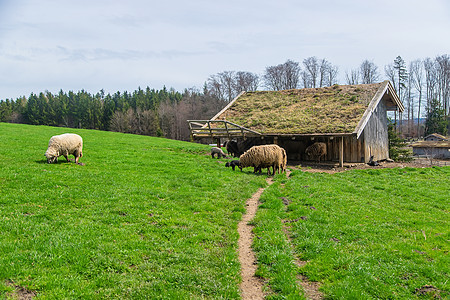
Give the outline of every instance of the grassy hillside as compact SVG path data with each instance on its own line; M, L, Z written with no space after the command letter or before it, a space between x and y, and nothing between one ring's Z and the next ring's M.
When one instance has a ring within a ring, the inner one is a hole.
M260 187L266 186L265 177L252 174L250 169L243 172L224 167L224 160L210 159L209 146L150 137L107 132L0 123L0 286L0 298L13 298L22 295L33 295L39 299L83 298L94 299L239 299L240 268L237 252L237 224L243 215L245 201ZM265 279L269 299L303 299L297 276L301 274L321 283L321 290L327 299L411 299L449 297L449 270L450 220L448 215L450 187L450 167L443 168L363 170L332 174L308 173L297 170L288 178L279 174L261 197L262 204L254 221L256 238L253 245L259 261L258 275ZM63 157L58 164L47 164L44 155L50 136L65 132L79 133L84 139L83 166L65 162ZM303 260L304 267L297 267L295 260Z
M237 224L244 210L244 202L258 188L266 185L264 177L232 170L208 155L209 146L149 137L107 132L0 123L0 286L0 298L29 293L41 298L152 298L228 298L239 298L240 268L237 255ZM50 136L65 132L79 133L84 139L83 166L65 162L62 157L57 164L46 164L44 155Z
M450 239L450 167L421 169L405 168L401 169L357 170L334 174L293 172L290 179L274 182L261 197L262 202L255 220L257 238L254 243L259 263L259 274L268 279L274 293L269 298L295 297L300 292L296 282L298 273L305 275L311 280L321 282L321 290L328 299L448 299L450 295L450 261L449 257ZM302 261L303 267L298 267L292 263L296 259Z

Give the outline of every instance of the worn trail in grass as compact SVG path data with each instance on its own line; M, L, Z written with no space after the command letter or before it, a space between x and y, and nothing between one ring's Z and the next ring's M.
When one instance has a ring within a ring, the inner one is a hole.
M253 227L248 223L255 217L259 203L259 199L265 188L260 188L252 197L247 200L246 207L246 212L238 225L239 241L238 240L239 250L239 259L241 266L241 276L242 280L240 288L242 299L246 300L255 299L264 299L263 288L263 284L262 279L255 276L255 273L257 268L255 255L251 247L253 240L253 236L252 231ZM271 184L271 183L268 179L268 183Z

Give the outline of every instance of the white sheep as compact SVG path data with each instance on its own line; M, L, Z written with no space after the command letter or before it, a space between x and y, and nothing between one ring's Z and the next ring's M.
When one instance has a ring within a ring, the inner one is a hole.
M221 157L225 158L226 156L226 155L221 148L217 147L212 147L211 150L211 155L213 159L216 154L217 156L217 158L221 158Z
M44 153L47 159L47 163L56 163L59 156L64 156L68 162L69 160L68 155L73 155L75 158L75 163L79 164L79 158L83 156L82 152L83 142L81 136L75 134L67 133L65 134L57 135L50 138L47 151Z
M267 145L254 146L242 154L239 159L241 169L247 167L254 167L254 172L261 171L262 168L268 168L268 174L270 174L270 167L272 167L273 173L272 171L273 176L277 170L279 174L280 172L285 172L285 168L287 159L286 153L284 149L275 144Z

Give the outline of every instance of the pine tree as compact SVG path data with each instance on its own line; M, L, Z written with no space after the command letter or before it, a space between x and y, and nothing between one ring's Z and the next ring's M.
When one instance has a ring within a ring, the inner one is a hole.
M390 120L389 119L388 128L389 151L389 156L392 160L397 161L405 161L403 162L411 161L412 159L410 150L406 148L406 144L404 140L405 139L400 138L399 134L396 132L395 127L396 129L396 124Z
M447 124L448 120L445 114L445 111L440 102L436 99L431 99L428 104L427 108L427 112L425 124L425 135L433 134L434 133L438 133L443 135L447 135Z
M402 98L402 92L406 87L406 83L408 79L408 72L407 70L405 61L403 60L401 56L397 56L395 60L394 59L394 64L393 66L396 71L397 75L397 83L398 91L397 91L400 98L401 100Z

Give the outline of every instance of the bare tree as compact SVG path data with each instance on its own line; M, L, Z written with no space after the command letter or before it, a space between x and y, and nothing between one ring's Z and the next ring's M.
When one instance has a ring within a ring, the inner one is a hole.
M243 91L255 91L258 89L259 83L259 76L256 74L250 72L240 71L235 74L234 86L235 92L239 93Z
M234 82L235 72L233 71L225 71L218 74L219 79L225 91L226 100L229 102L235 98L236 94L234 87Z
M226 99L225 87L222 85L220 77L218 74L214 74L216 75L211 75L208 79L206 84L206 88L209 94L212 96L222 100Z
M276 66L270 66L266 68L263 78L266 87L272 90L277 90L294 89L298 87L299 76L301 69L299 63L289 60L287 60L284 64L280 64Z
M360 68L360 72L362 84L367 84L376 83L379 79L378 67L372 62L368 60L365 60L361 63Z
M450 111L449 112L450 104L450 56L446 55L442 55L435 58L436 66L438 78L438 93L446 115L449 115Z
M312 82L310 74L305 70L303 70L300 74L300 75L303 85L304 88L311 88L312 86Z
M314 87L313 88L317 87L317 80L319 75L320 69L319 63L317 58L315 57L310 57L303 60L303 64L305 68L304 74L301 75L303 75L303 79L304 83L306 80L304 79L309 79L309 81L308 86L305 85L305 87Z
M265 72L263 76L263 79L266 87L272 90L282 90L282 81L283 73L281 65L276 65L278 66L272 66L266 67Z
M385 74L388 80L393 84L394 90L397 90L396 79L396 75L395 68L394 70L393 64L389 64L385 66L384 71L385 69Z
M325 59L321 59L320 61L319 72L320 75L319 80L319 87L328 86L330 86L337 82L336 81L336 80L338 72L338 68Z
M426 92L427 105L428 107L428 102L434 98L437 98L437 87L436 89L438 79L436 67L434 61L429 58L426 58L423 63L425 72Z
M325 86L331 86L337 83L337 76L339 72L339 70L337 66L334 66L330 64L326 72L325 80L324 82Z
M125 113L120 111L115 111L111 119L110 124L110 129L113 131L117 132L128 133L130 129L130 123L129 112Z
M327 71L330 67L331 64L325 59L321 59L320 61L319 68L319 87L321 87L325 85L325 80L327 72Z
M420 135L420 124L421 110L421 106L423 90L423 65L422 60L418 59L416 60L411 62L410 65L410 73L412 77L412 84L417 92L419 96L418 101L418 107L417 118L418 116L417 125L417 137L421 136Z
M360 73L358 69L354 69L350 70L350 73L346 72L346 83L349 85L354 85L359 84Z
M245 91L252 91L256 90L259 84L259 79L258 75L248 72L241 71L237 72L233 71L223 71L225 72L218 73L209 77L206 84L206 89L210 95L222 100L229 102L235 98L240 92Z
M414 122L414 101L413 86L413 82L414 78L410 71L407 74L407 79L405 83L406 84L405 99L407 110L407 121L408 137L412 137L412 126ZM410 67L411 69L411 64Z

